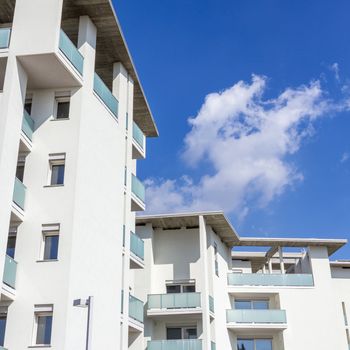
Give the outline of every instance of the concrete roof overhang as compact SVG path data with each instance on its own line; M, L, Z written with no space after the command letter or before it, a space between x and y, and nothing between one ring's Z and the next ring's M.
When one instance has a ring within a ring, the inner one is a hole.
M150 223L154 228L173 229L184 227L199 227L199 216L203 216L205 218L206 222L219 236L226 245L230 247L240 246L261 247L291 247L302 248L319 246L323 247L327 247L329 256L345 245L348 241L345 239L324 239L302 238L277 238L255 237L240 237L224 214L225 213L218 211L220 212L197 212L189 213L152 215L136 216L136 224L138 225Z
M111 0L64 0L62 16L62 28L75 44L76 43L79 24L79 16L88 15L97 27L97 44L95 70L107 85L111 88L113 75L113 63L117 62L121 62L128 71L134 82L134 120L142 130L147 137L154 137L158 136L158 131L149 105L145 95L129 50L124 37ZM12 24L16 0L0 0L0 25Z
M226 245L231 246L239 242L239 237L235 230L223 212L200 212L196 213L185 213L177 214L155 215L136 216L136 225L151 223L154 228L171 229L175 229L185 227L190 228L199 227L199 216L203 216L205 218L206 224L210 226Z

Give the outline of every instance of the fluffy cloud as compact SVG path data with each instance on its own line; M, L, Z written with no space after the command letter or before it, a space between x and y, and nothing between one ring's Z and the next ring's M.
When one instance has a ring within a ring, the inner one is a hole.
M303 179L302 173L293 165L289 156L298 151L304 139L311 136L314 132L313 125L316 120L326 114L332 108L325 97L318 81L295 88L288 88L277 97L268 101L262 97L266 89L267 79L261 76L253 76L250 83L241 81L224 91L207 95L204 102L197 115L189 120L190 130L184 140L182 159L190 167L207 169L196 182L187 176L178 179L147 179L147 194L148 212L160 213L178 211L201 210L223 210L243 218L248 212L248 208L252 205L265 206L291 186Z

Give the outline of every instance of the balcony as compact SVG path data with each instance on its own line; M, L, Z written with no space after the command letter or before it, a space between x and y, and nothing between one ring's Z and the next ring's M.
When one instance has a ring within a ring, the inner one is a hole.
M17 262L13 259L7 255L5 257L5 261L3 279L3 283L12 288L15 289L16 281Z
M62 29L56 32L54 37L47 41L47 47L38 50L36 45L30 46L22 53L17 56L20 62L28 74L28 89L41 89L82 87L83 79L83 74L84 58L77 48ZM34 40L41 40L37 36Z
M95 73L94 80L94 86L93 88L95 93L103 104L112 114L117 120L118 116L118 101L116 98L105 84L101 78Z
M133 143L132 155L133 159L136 159L145 158L145 136L142 131L134 121L133 124Z
M129 331L132 332L142 332L143 328L144 316L144 305L142 301L131 295L129 295Z
M202 312L201 303L201 293L169 293L167 294L153 294L148 296L147 310L147 315L150 317L161 317L165 316L185 315L187 319L187 317L191 316L196 318L201 317Z
M214 308L214 300L212 296L209 296L209 310L213 315L215 311Z
M130 250L131 254L130 256L131 262L130 267L133 268L143 268L144 266L144 242L139 236L132 232L130 234Z
M228 285L231 286L277 286L300 287L310 287L314 285L313 278L312 274L269 274L229 273L228 276Z
M15 182L13 196L13 201L17 207L19 207L23 212L24 210L25 204L26 188L22 182L17 178L15 178Z
M267 332L273 330L278 331L283 330L287 328L286 312L283 310L263 310L245 309L239 310L235 309L233 310L227 310L226 314L227 320L227 327L234 330L239 331L246 331L250 329L263 331L266 330Z
M216 343L212 342L211 343L211 350L216 350Z
M81 76L83 75L84 58L73 43L65 33L62 29L60 32L59 43L59 49Z
M0 28L0 49L5 49L9 48L11 32L11 28Z
M22 125L22 131L27 138L31 141L32 141L33 134L34 130L34 122L26 110L24 110Z
M131 207L132 211L140 211L145 210L145 188L143 184L136 176L132 174L131 192L132 196L132 205Z
M147 350L202 350L202 340L198 339L185 339L181 340L164 340L148 341L147 346Z

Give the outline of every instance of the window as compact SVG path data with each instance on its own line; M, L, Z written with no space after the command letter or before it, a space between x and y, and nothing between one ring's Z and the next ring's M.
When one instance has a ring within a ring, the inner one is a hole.
M4 347L4 341L6 328L7 316L6 314L0 314L0 346Z
M173 293L191 293L195 292L195 285L194 283L190 283L186 282L188 283L180 283L168 284L166 285L166 289L168 294Z
M272 350L272 340L270 339L238 339L237 344L237 349L240 350Z
M48 346L51 345L52 322L53 320L53 305L41 305L35 306L34 335L34 345Z
M30 115L31 115L32 105L32 100L30 99L26 99L24 106L24 110Z
M218 277L219 275L218 259L218 253L217 244L218 243L214 242L214 250L215 266L215 273Z
M15 254L16 240L16 235L14 234L10 234L8 237L6 253L8 256L14 259Z
M40 259L45 261L50 260L57 260L58 258L59 235L59 231L60 227L57 223L52 225L43 225L42 233L43 235L42 247L41 251L41 255Z
M195 326L192 326L188 327L168 327L167 330L167 340L186 339L197 339L197 330Z
M267 300L235 300L235 309L241 310L244 309L267 310L269 309L269 301Z
M63 95L66 94L66 96L57 96L56 94L55 103L55 108L54 119L58 120L67 119L69 118L70 104L70 96L67 96L67 93L63 93Z
M64 184L65 170L65 154L57 154L55 155L50 155L49 166L50 164L50 180L49 184L52 186L62 185Z

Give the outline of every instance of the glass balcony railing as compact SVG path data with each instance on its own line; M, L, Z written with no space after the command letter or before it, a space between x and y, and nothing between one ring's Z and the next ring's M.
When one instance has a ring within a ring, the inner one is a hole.
M130 317L142 323L144 322L144 305L142 301L138 299L131 295L129 295L129 317Z
M34 122L26 110L24 110L24 112L22 124L22 130L25 135L32 141L33 131L34 133Z
M10 41L11 32L11 28L0 28L0 49L5 49L9 47Z
M166 340L148 341L147 346L147 350L202 350L202 341L199 339L185 339L181 340Z
M3 282L7 285L15 289L16 279L17 262L13 259L7 255L5 257L5 262L3 278Z
M133 138L138 145L139 145L142 150L144 150L145 138L145 137L142 131L139 127L134 121L133 124Z
M211 343L211 350L216 350L216 343L212 342Z
M148 309L178 309L193 308L197 308L201 307L201 297L200 293L171 293L167 294L154 294L148 296Z
M227 310L227 322L230 323L286 323L286 312L283 310L261 310L246 309L242 310Z
M94 80L94 90L95 92L99 97L105 105L116 118L118 118L118 101L100 77L95 73Z
M232 286L314 286L313 278L312 274L265 274L233 273L228 273L228 284Z
M64 55L71 63L74 67L80 74L81 75L83 75L83 72L84 58L77 48L69 38L63 30L61 30L60 33L59 44L59 48L60 50Z
M145 188L143 184L136 176L132 174L132 184L131 189L133 194L140 200L144 203L145 203Z
M132 232L131 231L130 240L130 248L131 252L141 259L144 260L144 242L139 236Z
M26 188L22 182L17 178L15 178L15 182L13 196L13 202L17 205L23 210L24 210L25 202Z
M214 300L212 296L209 296L209 309L212 313L216 312L214 310Z

